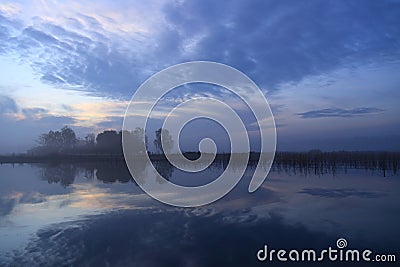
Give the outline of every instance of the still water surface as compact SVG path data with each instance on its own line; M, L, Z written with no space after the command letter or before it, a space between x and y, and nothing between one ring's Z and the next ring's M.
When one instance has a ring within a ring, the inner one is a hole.
M395 175L384 177L379 173L362 170L338 170L335 174L307 175L291 172L271 172L261 188L250 195L247 190L253 168L248 167L245 176L234 190L217 202L198 208L176 208L162 204L145 195L133 180L123 164L111 163L73 164L31 164L16 165L6 164L0 166L0 266L209 266L272 266L266 262L258 262L255 253L265 245L275 249L322 249L336 246L336 240L341 237L347 240L349 248L372 250L377 253L395 254L399 260L400 236L400 177ZM178 184L194 186L210 182L223 171L223 165L215 165L193 176L166 166L158 166L163 175ZM144 181L154 174L145 168L139 171ZM325 262L324 265L346 266L350 263ZM303 266L297 262L292 266ZM365 266L376 266L370 262Z

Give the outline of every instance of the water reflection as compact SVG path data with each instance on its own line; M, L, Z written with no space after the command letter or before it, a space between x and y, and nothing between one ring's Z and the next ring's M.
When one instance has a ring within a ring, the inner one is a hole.
M158 181L162 182L164 178L165 179L169 181L172 176L173 172L174 172L174 168L171 164L171 163L165 160L158 160L160 161L156 161L153 163L155 168L158 173L156 174L158 178Z
M42 168L40 168L40 175L42 179L47 181L51 184L52 183L58 183L62 185L63 187L67 187L73 183L78 171L78 166L77 166L73 164L56 164L52 163L54 164L48 164L42 165Z
M89 180L96 179L105 183L113 183L118 182L122 183L135 182L124 161L113 161L111 162L98 162L76 163L61 163L39 164L39 176L44 180L51 184L53 183L57 183L65 187L69 186L74 183L75 177L82 173L85 178ZM163 160L158 160L153 162L154 166L158 173L160 183L163 182L163 178L167 180L171 178L175 168L167 161ZM147 163L143 160L137 160L134 165L133 174L137 181L142 182L149 176Z
M367 198L377 198L385 196L387 194L383 193L370 191L364 191L358 190L354 188L339 189L337 188L332 189L318 188L304 188L303 190L298 192L301 193L308 194L314 196L318 196L330 198L342 198L354 196L354 197Z
M175 208L161 204L145 195L135 183L125 165L119 161L102 162L26 165L16 166L0 165L0 265L21 266L43 266L66 265L93 266L113 265L164 266L247 266L258 265L254 253L265 244L275 248L325 248L333 245L338 237L345 237L354 248L368 248L385 253L397 253L399 233L400 183L398 176L384 177L379 173L356 169L336 169L334 174L327 172L322 176L300 173L299 169L272 171L261 189L252 194L246 192L254 168L249 164L244 177L233 191L217 202L200 208L187 209ZM162 161L154 163L158 172L172 181L187 185L197 185L188 176ZM205 183L213 179L226 167L226 160L215 163L196 177ZM139 183L157 177L146 165L138 162L134 174ZM333 266L342 266L336 262Z
M308 228L300 224L293 225L287 224L284 218L278 214L272 212L268 218L259 218L255 215L249 216L244 220L236 221L227 221L222 214L195 214L190 211L163 210L150 212L136 211L130 211L101 215L91 216L82 221L75 222L72 226L60 224L40 230L32 241L28 243L25 253L16 254L13 263L17 265L36 266L52 266L76 264L86 266L102 266L106 264L112 266L256 266L260 264L255 257L255 251L266 243L274 248L306 249L311 247L319 250L330 246L334 246L337 235L330 233L321 233ZM386 243L374 244L374 251L384 251L390 248L395 251L397 243ZM368 248L370 244L365 244L363 238L351 238L351 247ZM343 266L338 262L324 264L318 263L313 266ZM296 263L292 266L309 266L310 263ZM360 263L349 264L345 262L345 266L360 266ZM236 215L243 216L247 211L243 211Z
M104 182L105 183L112 183L116 182L125 183L132 182L133 180L125 164L121 162L116 162L118 163L106 164L99 164L92 167L92 174L96 170L95 174L97 179ZM87 169L89 167L87 166L83 166Z

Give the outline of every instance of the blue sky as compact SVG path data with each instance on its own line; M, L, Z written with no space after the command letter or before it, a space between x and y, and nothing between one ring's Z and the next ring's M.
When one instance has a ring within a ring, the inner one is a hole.
M354 150L400 150L400 108L398 104L400 95L400 1L257 1L102 1L90 2L74 1L1 1L0 6L0 121L2 130L0 134L0 153L21 152L32 146L39 133L69 125L81 136L111 128L120 129L127 104L137 87L153 74L171 65L192 60L208 60L228 64L247 74L262 89L271 105L277 125L278 150L305 150L316 148L327 150L349 149ZM170 96L175 99L201 94L221 94L214 87L203 87Z

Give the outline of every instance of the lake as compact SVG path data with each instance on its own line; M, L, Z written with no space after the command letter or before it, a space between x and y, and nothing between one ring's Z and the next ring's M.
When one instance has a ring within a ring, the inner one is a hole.
M336 241L340 238L346 239L348 248L363 250L368 249L380 254L395 254L398 261L400 244L400 180L398 175L383 175L379 172L360 169L338 169L335 173L307 174L301 172L272 170L259 190L251 194L246 191L254 168L248 167L244 176L237 186L227 195L214 203L196 208L177 208L163 204L147 196L133 180L124 164L116 162L97 163L45 164L0 164L0 266L265 266L278 265L309 266L310 262L280 262L275 257L272 262L259 262L256 253L266 245L271 249L310 249L321 250L330 247L336 248ZM199 173L190 175L168 166L161 166L158 170L175 183L193 186L209 183L223 171L223 164L215 164ZM331 262L326 260L316 266L350 266L349 262ZM154 174L145 167L139 171L144 181ZM366 266L376 266L370 262L364 262ZM392 266L396 263L384 263Z

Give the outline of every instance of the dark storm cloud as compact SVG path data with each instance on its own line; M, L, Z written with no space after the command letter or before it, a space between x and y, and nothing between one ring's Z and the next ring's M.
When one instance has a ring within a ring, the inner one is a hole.
M298 115L302 118L306 119L313 118L318 118L339 117L354 117L383 112L384 110L379 108L371 107L362 107L358 108L351 109L331 108L315 110L296 114Z

